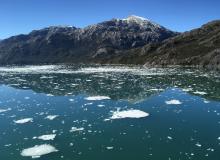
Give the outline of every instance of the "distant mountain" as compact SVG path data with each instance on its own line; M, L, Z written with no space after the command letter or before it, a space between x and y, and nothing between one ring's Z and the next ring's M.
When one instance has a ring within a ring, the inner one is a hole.
M200 28L187 32L181 34L163 41L159 43L154 43L148 44L143 47L135 48L111 57L110 59L96 58L97 62L108 63L140 64L144 64L147 66L158 66L177 65L188 66L186 65L194 66L198 66L211 68L220 69L220 20L216 20L218 21L213 21L204 25Z
M144 18L136 16L130 16L125 19L114 19L93 25L83 28L78 28L70 26L55 26L33 31L26 35L20 35L11 37L0 42L0 64L29 64L52 63L80 63L95 62L97 57L106 57L106 59L115 55L120 52L143 46L150 43L156 43L161 42L166 39L175 36L179 34Z

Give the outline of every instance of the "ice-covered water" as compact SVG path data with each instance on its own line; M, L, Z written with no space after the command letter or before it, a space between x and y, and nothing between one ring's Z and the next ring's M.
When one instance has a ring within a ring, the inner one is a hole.
M7 160L22 160L36 158L43 160L51 159L56 160L85 160L90 159L101 160L124 159L128 160L139 159L159 160L163 159L172 160L219 160L220 156L220 77L218 72L195 69L167 68L163 69L155 68L145 68L138 66L100 66L96 65L88 66L43 65L45 66L12 66L0 67L0 159Z

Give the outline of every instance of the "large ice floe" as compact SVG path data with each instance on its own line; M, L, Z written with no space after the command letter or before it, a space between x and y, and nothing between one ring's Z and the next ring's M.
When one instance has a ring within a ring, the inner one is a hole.
M121 111L117 111L113 112L112 117L111 115L110 119L116 119L131 118L143 118L149 116L149 113L143 112L145 111L130 109L132 110Z
M171 105L178 105L183 103L178 100L174 99L173 100L165 101L166 104Z
M49 154L50 153L59 151L53 146L48 144L44 144L42 145L37 145L33 147L25 149L22 150L21 155L26 157L39 158L43 155Z
M22 124L30 122L33 122L33 118L26 118L22 119L13 121L18 124Z
M103 100L112 99L110 97L106 96L93 96L85 98L85 100L92 100L90 101L99 100Z

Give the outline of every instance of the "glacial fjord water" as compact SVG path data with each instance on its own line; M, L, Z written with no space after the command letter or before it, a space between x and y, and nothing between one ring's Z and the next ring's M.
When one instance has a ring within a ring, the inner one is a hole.
M143 160L220 160L220 73L194 69L150 69L133 66L79 66L47 65L45 66L14 66L0 67L0 160L23 160L35 158L42 160L112 160L132 160L136 159Z

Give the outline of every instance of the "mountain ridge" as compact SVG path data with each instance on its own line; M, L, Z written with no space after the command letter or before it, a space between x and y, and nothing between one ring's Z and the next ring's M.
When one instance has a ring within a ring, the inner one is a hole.
M26 35L20 35L11 37L0 42L0 64L20 64L71 63L99 63L142 64L148 66L163 66L174 65L207 66L210 68L219 68L220 58L220 32L219 28L220 24L220 20L210 22L196 29L182 33L172 31L156 23L142 17L132 15L124 19L113 19L85 27L86 28L78 28L71 26L53 26L33 31Z

